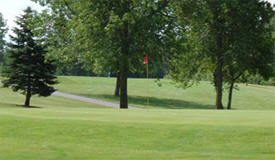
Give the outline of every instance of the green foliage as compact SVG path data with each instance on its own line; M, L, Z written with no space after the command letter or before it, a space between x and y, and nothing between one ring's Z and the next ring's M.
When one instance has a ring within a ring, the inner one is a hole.
M77 15L74 24L77 35L76 42L85 52L86 57L92 57L86 59L91 60L92 58L94 62L93 68L95 72L99 72L103 70L110 71L117 71L119 67L119 64L122 60L123 51L122 50L122 45L129 43L129 51L127 61L129 61L129 71L133 73L137 72L144 71L142 63L145 54L148 54L150 59L150 66L151 70L156 69L156 66L160 66L163 61L164 55L169 55L169 50L167 48L168 41L167 36L171 34L174 23L172 19L161 14L167 14L170 12L169 7L169 3L165 1L161 1L158 3L151 1L124 1L118 2L114 1L110 2L102 1L93 1L89 2L73 4L70 7L75 9ZM124 24L127 24L127 35L123 35L125 28Z
M218 2L213 0L207 2L202 0L202 1L189 2L186 4L196 6L191 12L191 15L186 12L185 3L181 4L179 15L181 24L189 28L184 32L185 36L183 38L181 53L173 60L171 73L173 80L187 84L191 80L196 80L197 74L205 73L208 69L213 73L215 69L214 65L216 64L215 51L215 45L213 37L218 35L211 30L215 29L212 23L214 16L215 7L219 6L221 21L219 24L222 28L223 33L220 33L223 39L224 66L223 68L226 82L230 81L230 73L234 73L233 77L239 78L242 75L247 71L251 74L259 73L266 77L272 76L272 71L271 64L274 63L274 56L273 52L274 40L272 38L271 32L274 27L271 21L271 26L269 23L274 15L271 5L267 2L253 1L247 3L247 1L223 1ZM204 4L204 7L198 6Z
M5 33L6 35L7 30L5 22L1 13L0 14L0 64L1 66L4 61L4 55L5 43L6 43L4 39L5 37Z
M261 82L262 86L263 85L275 86L275 77L271 77L269 80Z
M53 60L45 58L47 53L43 46L43 45L38 37L35 37L33 31L37 28L33 28L32 23L35 12L31 8L27 8L22 16L18 17L16 22L19 27L13 29L15 36L11 36L12 43L8 44L8 48L7 53L9 57L9 62L6 68L4 68L3 75L7 78L3 81L4 87L11 87L15 91L22 91L22 94L25 94L30 97L32 95L38 94L40 96L48 96L56 90L52 87L56 82L54 74L56 67Z
M272 77L267 80L264 79L261 75L257 74L253 75L245 76L245 78L239 80L242 82L244 82L248 84L252 84L263 85L275 86L275 78L273 77Z
M211 9L210 0L209 2L201 0L196 1L180 1L175 7L179 22L181 26L181 34L178 41L179 41L180 45L175 51L176 53L172 60L170 74L171 78L185 88L190 86L196 81L201 80L201 76L209 72L213 74L215 69L216 59L215 49L216 45L214 37L215 35L211 30L211 24L214 23L213 12Z
M228 11L231 23L230 27L232 31L231 38L229 42L231 47L226 56L228 59L225 63L225 80L228 82L234 81L247 72L247 75L255 74L257 73L261 75L266 79L272 76L273 72L272 65L274 62L274 55L273 51L275 42L272 38L272 29L270 24L269 26L270 21L274 14L272 7L269 3L259 2L255 1L248 3L244 1L238 1L230 5ZM242 9L238 12L234 11L239 7Z

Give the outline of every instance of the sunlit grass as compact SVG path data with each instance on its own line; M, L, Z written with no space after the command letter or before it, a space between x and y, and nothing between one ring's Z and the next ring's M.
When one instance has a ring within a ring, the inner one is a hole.
M149 79L150 86L149 91L150 101L149 108L183 109L214 109L215 97L215 92L213 86L208 82L201 82L200 84L184 90L176 87L168 80L161 80L161 88L156 84L154 79ZM58 89L63 92L75 94L87 97L96 98L119 103L119 98L112 96L115 88L115 78L82 77L66 77L59 77L60 84L56 85ZM239 84L239 91L234 91L232 105L233 109L258 110L275 110L275 87L251 85L245 86L247 85ZM136 79L130 78L128 81L128 85L129 104L131 105L148 108L146 99L147 95L147 79ZM227 101L227 90L224 93L224 101L223 103L226 107Z

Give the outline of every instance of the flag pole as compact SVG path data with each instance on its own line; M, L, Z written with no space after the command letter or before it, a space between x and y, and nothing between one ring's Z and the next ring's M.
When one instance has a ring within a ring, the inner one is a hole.
M146 66L147 74L147 106L149 106L149 65L147 62Z
M146 66L146 70L147 84L147 106L149 106L149 96L150 98L149 93L149 64L148 59L148 55L147 53L144 59L143 64L147 65Z

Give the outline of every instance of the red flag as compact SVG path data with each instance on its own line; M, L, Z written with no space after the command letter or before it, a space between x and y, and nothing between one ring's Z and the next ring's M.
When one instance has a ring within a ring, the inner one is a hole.
M148 55L146 55L144 59L143 65L144 64L148 64Z

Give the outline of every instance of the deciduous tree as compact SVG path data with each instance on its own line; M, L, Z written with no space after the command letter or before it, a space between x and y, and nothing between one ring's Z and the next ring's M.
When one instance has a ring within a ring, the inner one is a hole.
M119 62L120 86L120 108L128 108L127 83L128 74L130 69L138 69L137 65L141 66L145 54L149 55L151 62L158 62L163 61L170 52L170 48L168 46L174 43L170 43L176 35L175 18L171 9L174 1L164 0L153 1L143 0L117 0L111 1L107 0L75 1L68 0L58 1L46 1L40 0L40 3L48 4L52 9L58 5L62 8L66 8L69 13L73 17L67 16L67 17L72 19L70 26L73 31L74 45L84 51L82 56L93 61L101 63L101 58L113 63Z
M228 106L231 106L232 91L235 81L246 72L251 73L261 72L264 75L270 75L271 65L273 59L272 48L274 42L271 37L271 31L267 26L273 14L274 14L270 3L258 0L253 1L237 0L195 0L188 2L182 1L177 7L177 12L184 30L185 36L182 36L183 41L182 46L182 53L176 56L172 64L171 76L176 82L180 82L184 86L188 86L192 80L200 80L200 75L209 72L213 74L213 81L216 91L216 109L223 109L222 99L223 89L223 83L230 83L229 101ZM185 7L187 6L193 6L191 10Z

